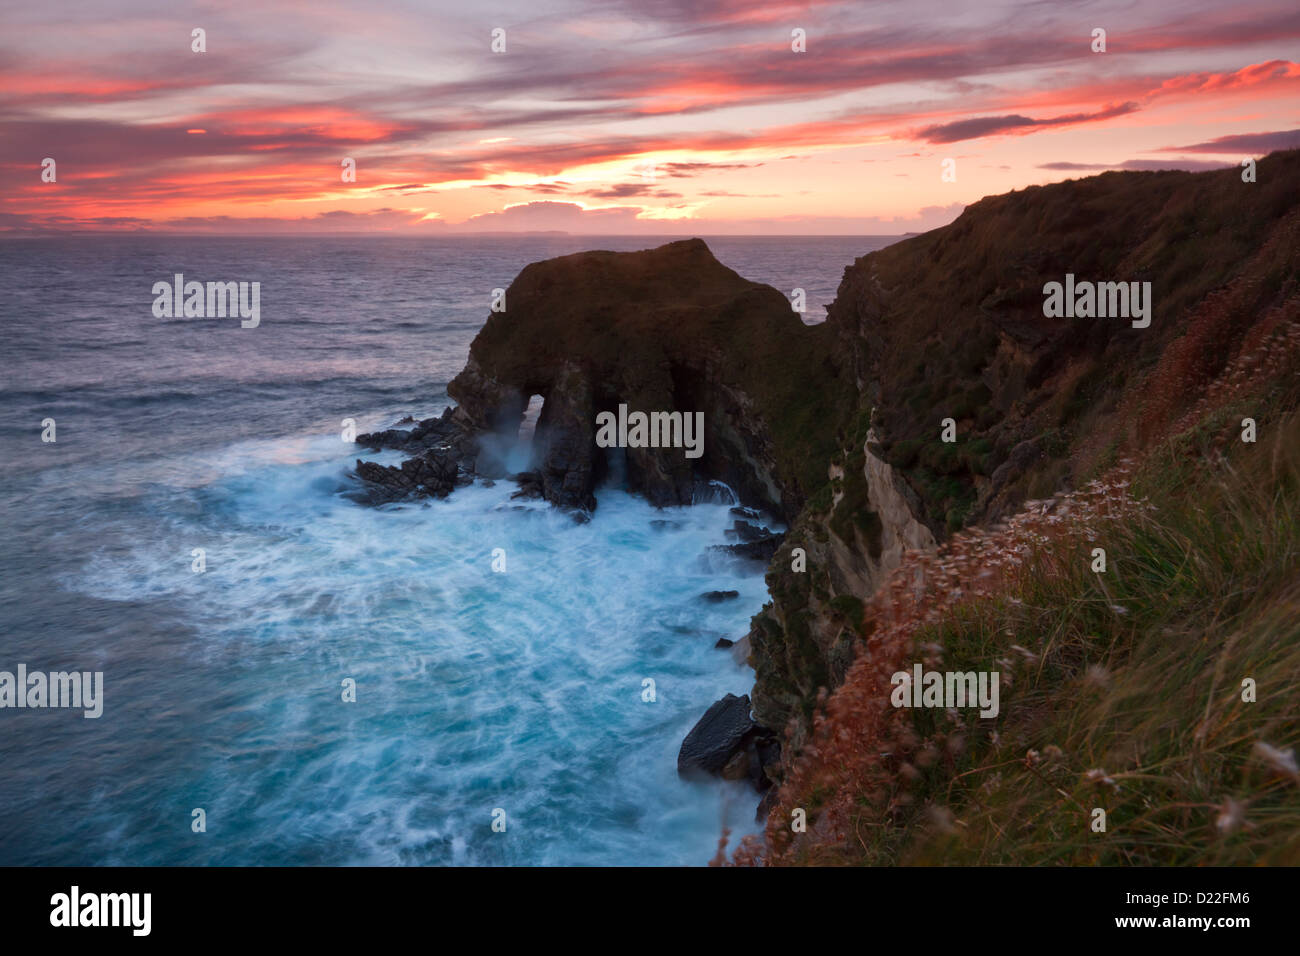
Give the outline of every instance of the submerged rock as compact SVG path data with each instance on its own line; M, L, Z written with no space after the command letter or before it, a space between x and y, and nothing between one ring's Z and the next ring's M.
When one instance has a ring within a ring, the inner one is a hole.
M707 592L700 595L704 600L710 603L720 603L724 601L735 599L739 597L739 592L735 590L716 590Z
M528 498L543 498L542 476L536 472L524 472L512 476L519 488L511 495L511 499Z

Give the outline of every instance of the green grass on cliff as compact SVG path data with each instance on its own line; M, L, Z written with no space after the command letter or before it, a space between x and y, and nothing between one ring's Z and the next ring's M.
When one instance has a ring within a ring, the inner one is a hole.
M815 861L896 864L1238 865L1300 863L1300 777L1294 759L1300 744L1300 413L1275 414L1256 445L1221 440L1241 419L1237 409L1226 409L1199 429L1152 452L1132 486L1157 506L1149 515L1107 530L1104 542L1074 541L1072 553L1056 553L1041 576L1032 572L1001 599L970 606L916 637L944 647L944 670L1011 669L1013 686L1003 691L1000 715L955 736L939 711L912 711L920 752L930 753L899 777L888 823L864 800L854 839ZM1110 564L1105 575L1090 570L1090 551L1104 544ZM1106 810L1106 832L1093 831L1094 807ZM1256 701L1243 701L1245 679L1256 682Z
M989 502L979 489L1022 441L1051 441L1060 446L1009 479L997 505L1054 493L1071 474L1059 459L1077 453L1095 435L1141 431L1112 400L1145 374L1186 330L1190 319L1211 294L1237 282L1231 307L1241 320L1224 326L1225 340L1198 357L1210 377L1233 350L1235 338L1298 280L1293 242L1279 232L1300 206L1300 150L1278 151L1258 161L1259 181L1245 184L1237 168L1206 172L1115 172L1020 190L975 202L952 224L877 250L855 263L845 281L859 292L833 304L829 321L853 342L864 332L873 336L870 356L879 391L876 412L883 453L912 483L935 530L979 523ZM1044 318L1042 286L1068 273L1084 280L1150 281L1155 312L1149 328L1136 330L1123 321ZM950 417L959 425L956 447L939 442L941 422ZM876 283L882 290L878 313L859 304ZM957 458L956 450L975 440L984 443ZM1200 377L1188 374L1182 384L1193 389Z

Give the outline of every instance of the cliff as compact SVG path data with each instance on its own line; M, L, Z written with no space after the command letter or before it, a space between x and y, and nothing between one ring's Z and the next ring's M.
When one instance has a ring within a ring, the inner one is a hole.
M589 252L529 265L506 290L506 311L493 314L472 345L468 364L447 389L459 406L441 421L358 439L375 447L400 447L421 456L406 472L372 466L362 477L400 492L446 493L469 474L504 475L487 436L515 431L530 395L543 396L532 469L522 484L560 506L585 512L615 459L595 442L597 416L623 405L635 410L704 413L704 454L693 461L678 448L628 448L626 483L658 505L690 504L703 481L717 478L791 526L767 570L771 602L754 618L749 640L755 722L786 733L784 754L763 769L771 777L789 776L772 816L812 801L817 778L803 752L815 731L814 713L831 695L822 733L860 734L846 698L880 701L863 689L891 661L914 653L920 630L894 633L881 601L883 584L922 594L926 565L913 562L974 532L994 534L1031 502L1083 488L1128 459L1142 460L1210 420L1225 435L1223 412L1241 381L1263 388L1245 408L1272 425L1287 419L1300 268L1300 150L1260 159L1256 183L1243 183L1239 171L1112 173L988 198L970 207L952 224L867 255L847 267L826 323L807 328L778 291L742 278L718 262L698 238L636 253ZM1135 283L1146 316L1045 317L1044 286L1074 281ZM949 589L929 593L937 610L956 590L981 588L952 576ZM862 732L862 748L885 747L885 738ZM1199 444L1182 448L1184 459L1208 453ZM834 753L823 735L814 751Z
M962 528L998 523L1028 501L1080 486L1120 461L1158 443L1236 355L1280 322L1278 309L1296 297L1297 214L1300 209L1300 150L1261 159L1256 183L1242 183L1240 171L1112 173L988 198L967 208L953 224L873 252L847 268L826 323L835 338L834 352L854 389L853 412L841 420L841 443L830 463L835 475L795 524L767 574L773 604L754 620L755 717L773 728L794 720L794 744L800 744L820 688L839 686L860 645L861 604L897 564L902 547L924 548ZM1146 329L1121 318L1046 318L1043 287L1069 274L1088 281L1151 282L1153 310ZM792 571L791 550L807 549L807 572ZM955 422L955 442L942 441L943 420Z
M831 358L830 329L805 326L786 298L772 288L744 279L715 260L703 241L696 238L637 253L586 252L526 266L506 291L504 311L493 313L472 345L468 365L447 388L463 416L478 429L515 429L532 394L544 400L533 443L544 497L566 507L593 508L591 492L604 476L611 457L596 446L596 416L624 404L632 411L703 412L706 438L700 459L688 459L681 448L627 448L626 483L658 505L690 505L700 481L723 480L745 499L789 520L799 513L809 494L824 483L824 464L834 446L834 424L849 395Z

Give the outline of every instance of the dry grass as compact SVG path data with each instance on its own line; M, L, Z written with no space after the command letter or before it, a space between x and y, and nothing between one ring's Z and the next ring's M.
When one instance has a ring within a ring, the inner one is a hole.
M1207 391L1205 400L1139 462L1125 462L1082 491L1032 503L1003 527L958 534L936 553L913 553L865 609L863 651L839 689L821 704L808 744L790 766L762 844L741 845L734 862L780 864L1211 864L1300 863L1300 778L1294 758L1300 736L1300 519L1300 333L1290 313L1248 342ZM1003 682L1000 716L981 720L974 712L891 708L889 675L918 661L932 669L1001 671ZM1259 445L1240 442L1240 419L1248 414L1260 421ZM1092 571L1092 548L1106 549L1107 572ZM807 812L807 833L790 830L795 807ZM1106 810L1106 832L1094 832L1092 810ZM1257 684L1256 701L1243 701L1243 680Z

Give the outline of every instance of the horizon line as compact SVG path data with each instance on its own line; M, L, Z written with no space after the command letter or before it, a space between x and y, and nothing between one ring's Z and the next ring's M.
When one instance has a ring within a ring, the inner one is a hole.
M635 233L581 233L538 231L510 231L450 233L439 235L423 235L410 233L350 232L290 232L234 233L178 232L143 230L126 232L107 230L69 230L25 233L0 232L0 239L38 239L80 237L109 238L140 237L195 238L243 238L256 239L279 238L372 238L435 240L473 238L632 238L676 240L694 238L738 238L761 239L804 238L904 238L921 235L923 232L887 233L672 233L657 234Z

